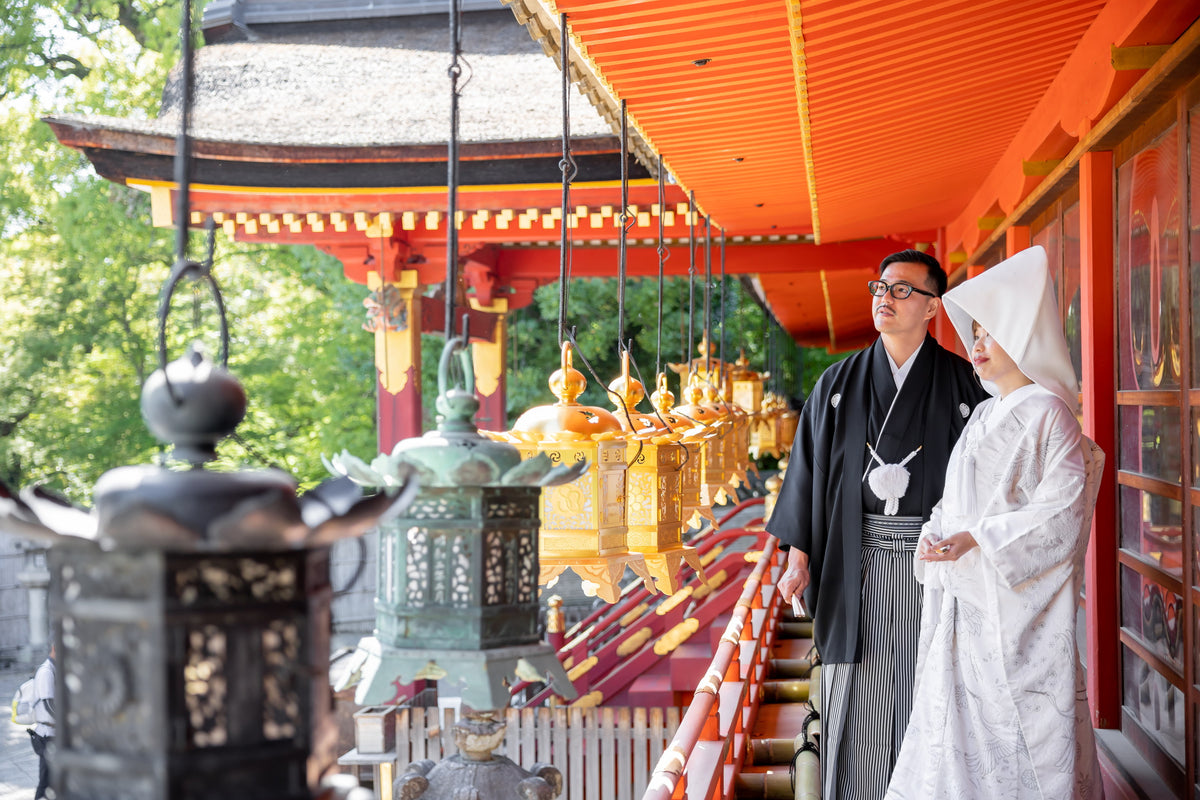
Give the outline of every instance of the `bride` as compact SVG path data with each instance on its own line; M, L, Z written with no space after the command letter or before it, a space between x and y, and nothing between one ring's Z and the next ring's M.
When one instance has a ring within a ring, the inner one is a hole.
M1083 436L1076 418L1077 382L1062 333L1044 249L1034 246L945 294L945 308L992 398L978 405L949 459L944 496L924 526L913 564L924 595L913 710L887 795L888 800L929 800L933 798L1100 798L1102 792L1082 673L1075 642L1076 606L1083 580L1083 561L1104 453Z

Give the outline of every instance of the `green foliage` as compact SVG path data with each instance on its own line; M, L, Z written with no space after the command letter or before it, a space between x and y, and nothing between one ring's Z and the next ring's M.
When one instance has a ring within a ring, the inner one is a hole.
M174 260L174 231L151 228L148 196L97 177L81 154L60 146L40 116L63 113L154 115L168 68L176 59L179 3L102 0L62 2L21 0L0 10L0 252L0 353L0 479L13 486L39 482L85 503L97 478L111 467L153 460L161 448L142 423L138 401L143 381L157 365L158 296ZM319 456L344 448L367 454L375 449L373 340L361 329L363 288L345 280L339 263L312 248L246 246L218 236L214 274L221 286L230 325L229 366L246 388L250 406L236 438L221 445L221 461L228 466L280 466L309 486L327 477ZM168 319L168 357L182 356L188 341L198 337L213 358L219 358L220 341L215 306L209 293L182 284L176 291ZM203 257L203 236L193 235L189 254Z
M106 58L139 59L146 55L163 55L173 62L179 50L179 16L182 5L180 0L157 2L153 0L8 0L0 13L0 101L30 91L51 92L94 77L94 71L108 71L102 61ZM197 19L204 2L196 2L192 13Z
M148 196L97 177L82 154L60 146L40 117L65 113L154 116L169 67L177 60L179 0L15 0L0 8L0 311L0 479L12 486L40 482L84 503L100 474L119 465L153 461L163 448L146 430L138 408L141 385L160 362L157 344L159 295L174 260L173 231L151 227ZM374 340L362 329L364 288L346 280L337 261L310 247L244 245L218 234L214 269L227 309L230 330L229 367L245 386L250 406L236 437L220 446L224 467L279 466L309 486L326 477L319 455L344 449L365 457L376 451ZM785 337L769 337L762 310L736 280L725 281L725 311L715 282L711 305L714 335L730 362L743 350L753 369L777 366L774 387L787 394L810 389L825 355L784 346ZM538 289L533 304L510 315L509 420L533 406L554 402L545 381L559 365L557 285ZM589 376L584 402L611 408L604 386L619 374L618 301L615 280L572 280L568 316L580 343L575 365ZM694 356L705 327L702 283L674 277L664 284L661 361L680 363ZM186 283L177 287L167 318L167 357L182 356L190 340L199 339L214 360L221 357L217 315L209 291ZM634 363L651 392L660 355L657 281L632 280L627 287L623 339L631 340ZM421 337L425 426L432 426L441 336ZM189 254L203 257L203 236L194 234ZM668 370L679 403L679 380Z
M668 364L682 365L699 356L697 348L704 334L703 276L695 281L690 292L687 278L667 278L663 285L661 352L659 346L658 281L634 278L626 287L624 336L617 336L619 309L616 279L578 279L571 281L567 318L568 327L574 327L579 350L573 365L585 374L589 385L579 402L608 409L614 404L604 388L620 374L619 339L632 340L633 376L640 374L648 394L654 390L656 370L660 360L677 404L682 402L678 376ZM508 407L511 421L528 408L555 402L546 382L560 362L557 328L559 313L559 288L557 283L539 288L531 305L510 314ZM710 292L710 326L715 344L713 354L718 357L723 338L726 361L735 361L743 351L752 369L766 371L771 360L764 312L735 278L726 279L724 291L724 321L722 325L720 279L715 277ZM797 361L778 354L779 376L770 384L786 394L794 393L797 382ZM691 307L691 347L687 345ZM649 412L649 401L644 401L640 410ZM595 371L595 376L586 368L585 359Z

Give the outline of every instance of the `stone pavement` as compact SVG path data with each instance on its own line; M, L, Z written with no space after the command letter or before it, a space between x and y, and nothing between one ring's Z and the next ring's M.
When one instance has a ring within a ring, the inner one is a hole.
M9 703L18 686L32 674L34 666L25 671L0 671L0 701L2 716L0 720L0 800L32 800L37 784L38 760L31 747L26 728L12 723L9 717Z

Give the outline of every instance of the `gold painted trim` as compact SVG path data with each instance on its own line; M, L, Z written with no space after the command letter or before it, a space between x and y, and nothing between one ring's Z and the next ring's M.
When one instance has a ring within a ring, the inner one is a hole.
M373 187L313 188L297 187L289 188L224 185L190 183L191 191L205 191L235 194L290 194L320 196L337 195L444 194L447 190L447 186L409 187ZM561 183L527 183L521 184L467 185L459 187L460 192L485 192L527 190L561 190ZM127 178L126 186L150 192L157 187L171 189L177 188L175 181L165 181ZM599 189L620 188L620 180L573 182L572 188L594 188ZM631 187L657 187L657 179L633 179L628 182Z
M820 275L830 340L830 351L836 351L836 335L834 325L833 314L830 294L825 270L821 270Z
M1110 48L1110 64L1115 71L1147 70L1154 66L1169 50L1170 45L1149 45L1122 47L1113 44Z
M801 132L801 137L809 195L814 244L821 244L821 231L813 152L812 132L809 108L810 104L807 82L807 66L802 27L802 17L799 0L788 0L787 5L788 25L794 71L794 79Z

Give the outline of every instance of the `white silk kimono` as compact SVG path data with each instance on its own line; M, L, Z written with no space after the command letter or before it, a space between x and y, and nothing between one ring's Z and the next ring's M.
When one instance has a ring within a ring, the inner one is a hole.
M937 540L966 529L979 544L956 562L915 562L916 578L924 584L924 602L913 711L887 795L890 800L1041 798L1049 800L1103 796L1083 679L1075 642L1076 610L1097 478L1103 457L1082 434L1064 400L1034 384L979 405L948 461L946 492L921 534Z

